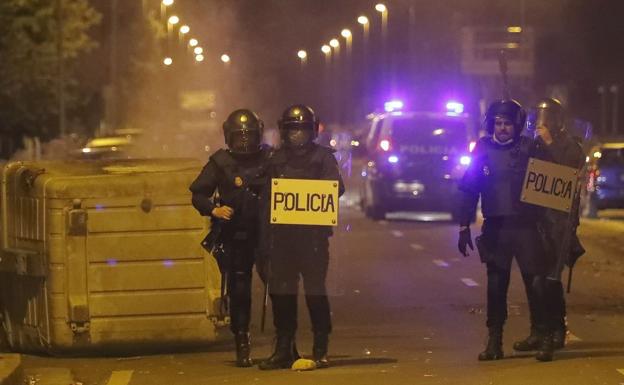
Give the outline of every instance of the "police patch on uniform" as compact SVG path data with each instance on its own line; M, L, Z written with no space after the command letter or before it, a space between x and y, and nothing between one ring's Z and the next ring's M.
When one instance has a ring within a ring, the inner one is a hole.
M488 166L486 165L487 166L483 166L483 173L486 177L487 176L490 174L490 170Z
M237 176L234 179L234 183L236 187L241 187L243 185L243 181L241 177Z

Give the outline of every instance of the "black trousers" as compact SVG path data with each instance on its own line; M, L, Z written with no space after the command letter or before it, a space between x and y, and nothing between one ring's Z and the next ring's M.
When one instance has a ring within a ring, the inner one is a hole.
M502 269L495 264L487 264L487 317L486 324L488 328L498 330L502 329L508 317L508 308L507 297L511 271L506 269ZM542 299L536 286L536 280L534 275L528 274L522 274L522 277L527 297L531 321L531 325L539 329L543 329L545 321L543 314L543 307L541 304Z
M329 302L325 283L327 275L329 260L329 244L327 235L319 234L305 228L295 228L278 234L274 238L270 261L269 291L271 295L274 325L278 335L294 335L298 327L297 316L297 302L299 281L302 277L306 301L314 333L330 334L332 327Z
M254 262L254 253L256 241L252 240L231 240L224 246L229 252L230 264L227 276L227 291L229 296L230 328L233 333L248 332L250 323L251 311L251 294L252 270Z
M544 311L545 298L541 283L536 277L544 276L546 265L540 245L536 227L531 222L515 217L501 217L497 218L486 218L482 229L482 233L489 251L489 260L485 260L487 268L487 327L491 329L501 329L508 318L507 305L507 297L511 271L512 259L516 259L520 268L528 301L532 325L540 330L546 328L546 321Z
M543 308L542 311L544 315L544 325L546 333L551 333L557 330L566 330L566 305L564 295L563 285L561 281L557 280L552 280L547 278L543 280L543 293L544 299L542 304Z

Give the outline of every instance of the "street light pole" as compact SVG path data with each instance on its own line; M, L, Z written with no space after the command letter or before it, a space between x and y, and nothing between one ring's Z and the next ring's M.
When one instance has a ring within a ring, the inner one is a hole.
M618 123L619 112L618 103L618 101L619 87L615 84L610 87L610 90L613 94L612 120L612 133L616 136L619 130Z
M600 129L602 135L607 134L608 130L607 129L607 91L605 86L599 86L597 90L600 96L601 102L601 124Z
M324 110L330 117L332 110L332 104L334 99L333 95L334 91L331 76L331 47L326 44L321 47L321 51L324 55L323 78L322 97Z
M338 106L341 99L341 93L342 89L339 85L342 76L340 58L340 44L338 39L334 38L330 40L329 45L333 48L332 57L332 82L333 96L334 98L332 102L333 116L336 123L341 124L342 122L342 117L341 110Z
M56 0L57 37L57 87L58 97L59 119L59 133L61 137L65 136L66 127L65 102L65 95L64 91L65 87L64 58L63 32L64 28L64 24L62 6L62 0Z
M387 57L387 47L388 11L386 6L382 3L375 4L375 10L381 14L381 44L382 48L381 61L381 73L382 85L386 82Z

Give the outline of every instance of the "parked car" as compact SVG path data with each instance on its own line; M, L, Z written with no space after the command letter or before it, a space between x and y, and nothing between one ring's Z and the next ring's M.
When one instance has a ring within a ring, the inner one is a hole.
M583 189L581 202L583 215L589 217L596 217L599 210L615 208L624 208L624 142L608 142L593 147L590 152L587 158L588 163L587 168L587 179L586 188Z

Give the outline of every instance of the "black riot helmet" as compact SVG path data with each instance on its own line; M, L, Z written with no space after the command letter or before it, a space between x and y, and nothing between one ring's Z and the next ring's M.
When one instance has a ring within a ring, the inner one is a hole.
M301 148L311 144L318 134L319 128L319 122L313 110L308 106L301 104L297 104L289 107L283 112L282 117L278 120L278 124L281 138L285 146L293 148Z
M488 108L485 118L485 123L488 134L493 135L494 133L494 123L496 117L504 117L510 120L513 124L515 129L514 134L516 137L520 135L521 131L524 126L526 119L526 113L519 102L512 99L508 99L504 100L499 100L492 103Z
M529 130L534 132L538 127L543 126L547 128L552 136L555 137L559 136L564 130L565 126L565 112L563 106L559 100L552 98L546 98L539 101L533 111L531 111L527 124Z
M232 153L243 154L251 154L259 151L262 139L264 124L254 112L248 109L239 109L232 112L228 117L223 124L223 131L226 144Z

